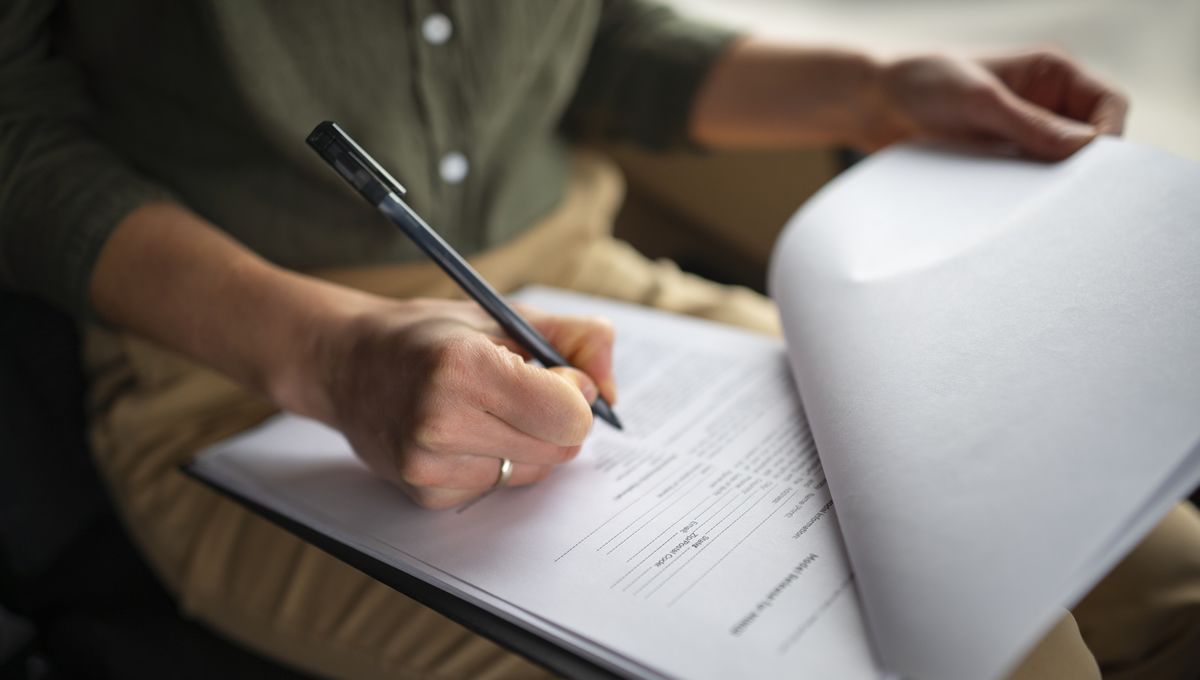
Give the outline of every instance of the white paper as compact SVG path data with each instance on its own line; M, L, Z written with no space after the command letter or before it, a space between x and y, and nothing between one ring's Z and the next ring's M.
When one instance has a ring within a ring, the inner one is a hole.
M783 310L789 353L829 480L881 663L893 671L931 680L998 677L1200 478L1200 167L1160 151L1103 138L1060 165L960 156L913 148L887 150L835 182L798 214L775 250L771 291Z
M561 293L534 291L527 300L551 309L609 315L618 327L617 365L626 435L598 426L580 458L537 487L499 493L458 513L420 511L361 467L337 433L287 415L216 448L197 462L199 473L517 623L556 637L563 646L627 675L697 677L879 677L860 617L865 612L880 665L914 679L998 678L1200 478L1200 171L1194 163L1107 138L1058 165L902 148L878 154L822 191L793 221L775 254L771 288L783 311L790 360L821 456L818 462L777 341L701 322ZM857 576L851 579L840 532Z
M551 631L566 646L625 674L705 678L755 677L878 678L832 504L779 341L710 323L541 289L521 296L524 301L552 310L605 315L617 326L616 372L622 395L617 409L627 428L622 434L598 422L580 457L535 487L503 490L459 511L422 511L361 466L338 433L293 416L282 416L255 431L222 444L198 458L196 472L359 549L529 627Z

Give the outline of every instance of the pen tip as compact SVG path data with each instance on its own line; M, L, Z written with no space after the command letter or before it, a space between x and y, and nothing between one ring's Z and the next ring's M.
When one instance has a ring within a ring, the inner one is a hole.
M598 417L604 420L618 430L624 429L622 424L606 400L601 397L595 400L592 405L593 413Z

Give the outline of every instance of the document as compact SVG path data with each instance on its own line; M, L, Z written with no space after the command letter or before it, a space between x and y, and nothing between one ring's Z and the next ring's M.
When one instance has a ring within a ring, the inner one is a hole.
M915 146L884 151L837 179L796 215L776 246L769 286L783 317L786 342L706 322L562 291L527 289L518 299L554 311L608 316L617 330L615 361L624 433L597 423L579 457L534 487L502 489L454 511L421 511L359 463L339 433L287 414L200 454L191 471L209 483L402 571L616 674L634 677L1001 678L1200 478L1200 166L1151 148L1103 138L1060 164L978 157Z
M1200 164L1115 138L1101 138L1058 164L946 153L914 147L888 150L862 171L843 176L799 213L775 248L771 290L782 311L791 363L829 480L877 649L886 668L917 678L998 677L1098 580L1176 503L1200 482Z
M697 678L784 677L878 678L883 675L871 655L857 595L821 464L789 373L782 341L719 325L547 289L533 289L519 296L520 301L554 311L607 316L618 329L615 360L625 431L597 424L578 458L535 487L505 488L455 511L433 512L415 508L400 492L370 475L338 432L287 414L244 436L227 441L200 458L195 467L202 475L389 563L397 563L437 584L535 627L551 624L565 643L615 671L635 675Z

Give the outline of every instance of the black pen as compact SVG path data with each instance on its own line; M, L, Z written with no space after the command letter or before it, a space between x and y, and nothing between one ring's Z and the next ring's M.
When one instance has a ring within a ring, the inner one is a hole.
M401 199L407 191L381 167L335 123L327 121L318 125L307 138L307 143L371 204L379 209L466 292L492 316L507 334L519 343L547 368L570 365L544 337L527 322L447 243ZM605 399L599 395L590 406L593 413L618 429L622 429L621 423Z

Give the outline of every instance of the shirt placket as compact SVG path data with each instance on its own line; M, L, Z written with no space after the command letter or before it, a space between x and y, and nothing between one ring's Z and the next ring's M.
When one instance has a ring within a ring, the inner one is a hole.
M463 86L458 75L465 55L458 34L458 19L447 3L419 0L413 3L412 39L420 76L416 79L417 92L426 115L428 162L426 168L434 194L427 203L430 213L436 216L433 226L454 245L472 251L482 247L482 232L465 223L467 199L472 181L469 129L462 92L455 90Z

